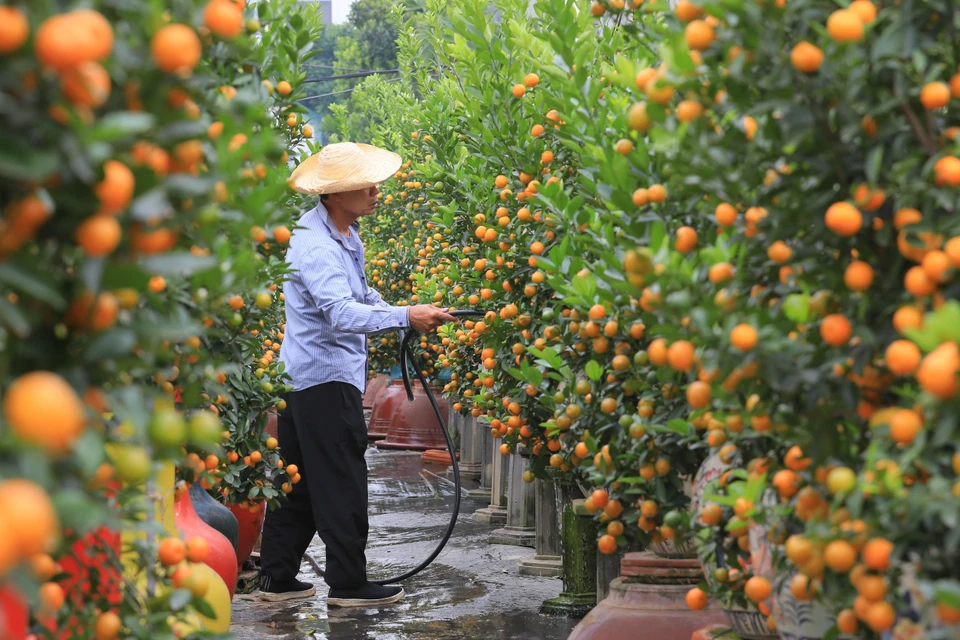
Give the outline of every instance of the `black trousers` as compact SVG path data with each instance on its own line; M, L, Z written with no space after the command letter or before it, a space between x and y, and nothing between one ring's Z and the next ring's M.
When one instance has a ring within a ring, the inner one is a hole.
M289 393L285 398L288 406L278 415L278 438L282 457L288 464L297 464L301 478L279 508L267 513L262 533L261 569L275 581L293 580L299 572L302 557L316 532L326 546L325 582L332 588L355 588L367 583L365 550L368 534L368 501L367 468L364 456L368 442L360 391L349 383L332 382Z

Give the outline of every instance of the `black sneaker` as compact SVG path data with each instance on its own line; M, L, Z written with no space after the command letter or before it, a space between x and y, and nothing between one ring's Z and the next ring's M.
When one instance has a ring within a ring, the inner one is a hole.
M402 587L379 585L368 581L364 586L353 589L346 589L330 588L327 601L328 607L370 607L394 603L402 599L406 595Z
M269 602L278 602L308 598L315 595L315 588L311 583L299 581L295 579L290 581L275 581L267 574L261 574L260 581L260 599Z

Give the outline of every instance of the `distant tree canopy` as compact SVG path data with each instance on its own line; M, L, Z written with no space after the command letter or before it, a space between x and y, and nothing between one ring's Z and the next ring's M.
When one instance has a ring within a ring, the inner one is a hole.
M396 67L397 59L397 30L391 18L391 9L394 3L387 0L354 0L349 15L349 22L355 29L355 39L359 45L361 58L364 63L364 68L375 69L391 69Z
M348 74L363 70L384 70L397 68L397 31L391 17L393 3L388 0L355 0L351 8L347 23L339 25L326 24L316 46L320 53L308 63L308 77L313 95L321 95L325 97L306 100L304 104L325 119L332 103L349 101L350 93L343 93L360 85L364 78L354 78L320 82L315 80Z

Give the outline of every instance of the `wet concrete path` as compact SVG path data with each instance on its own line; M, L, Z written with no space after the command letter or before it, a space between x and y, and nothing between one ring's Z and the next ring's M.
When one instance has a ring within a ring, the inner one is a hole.
M457 527L444 550L429 568L403 583L408 596L399 603L383 608L326 610L327 587L308 561L302 564L300 578L316 584L317 598L297 604L234 600L232 630L238 640L294 639L312 638L338 640L566 640L577 620L542 616L537 611L542 601L558 595L562 587L560 579L522 576L517 571L518 560L534 555L533 549L487 543L492 526L474 523L471 513L487 505L466 496L464 491ZM427 557L441 538L453 504L453 485L447 468L434 464L423 464L419 453L381 451L371 447L367 454L370 477L370 535L367 549L368 571L372 580L405 572ZM325 554L322 542L316 537L307 553L323 567ZM465 483L465 489L476 488L477 482Z

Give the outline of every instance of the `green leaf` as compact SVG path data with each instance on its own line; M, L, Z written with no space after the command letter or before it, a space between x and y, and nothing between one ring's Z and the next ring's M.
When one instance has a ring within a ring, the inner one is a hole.
M133 330L125 328L115 328L100 334L87 348L83 358L87 362L96 362L116 358L131 353L137 343L137 337Z
M8 328L13 334L19 338L25 338L29 336L30 332L30 327L29 322L19 307L11 303L5 298L0 298L0 324Z
M171 593L168 603L171 611L178 612L184 609L189 604L192 599L192 593L186 589L177 589Z
M25 295L46 303L56 310L64 310L67 305L65 298L57 291L55 283L32 271L10 262L0 263L0 282Z
M956 581L948 580L940 580L934 584L934 589L935 595L938 601L946 604L955 609L960 609L960 585Z
M106 115L100 119L96 126L89 130L88 139L99 141L112 141L135 136L145 133L154 127L155 119L153 115L145 112L115 112Z
M17 140L6 139L0 147L0 176L11 179L39 183L43 182L57 171L59 167L59 160L56 152L51 150L39 150L28 147Z
M216 613L208 602L201 598L194 598L191 603L191 606L201 615L211 619L216 619Z
M868 182L872 185L878 184L880 170L882 165L884 146L878 146L871 150L866 159L865 166L866 175Z
M146 221L157 216L166 215L173 211L173 209L163 189L157 188L144 193L135 199L131 205L130 210L131 215L136 219L140 221Z
M72 528L80 532L85 532L102 523L105 516L104 508L93 501L81 489L61 489L52 497L62 526Z
M686 435L689 430L689 421L680 418L676 418L669 421L666 426L668 430L681 435Z
M188 276L198 271L215 268L219 262L214 255L200 256L194 255L186 251L150 256L142 260L143 267L149 272L161 275L175 275Z
M195 197L204 195L210 193L213 187L213 180L208 178L193 176L186 174L176 174L166 179L166 185L170 190L183 195Z
M585 373L590 380L597 381L602 377L603 373L603 369L601 365L594 360L590 360L587 364L585 368Z

